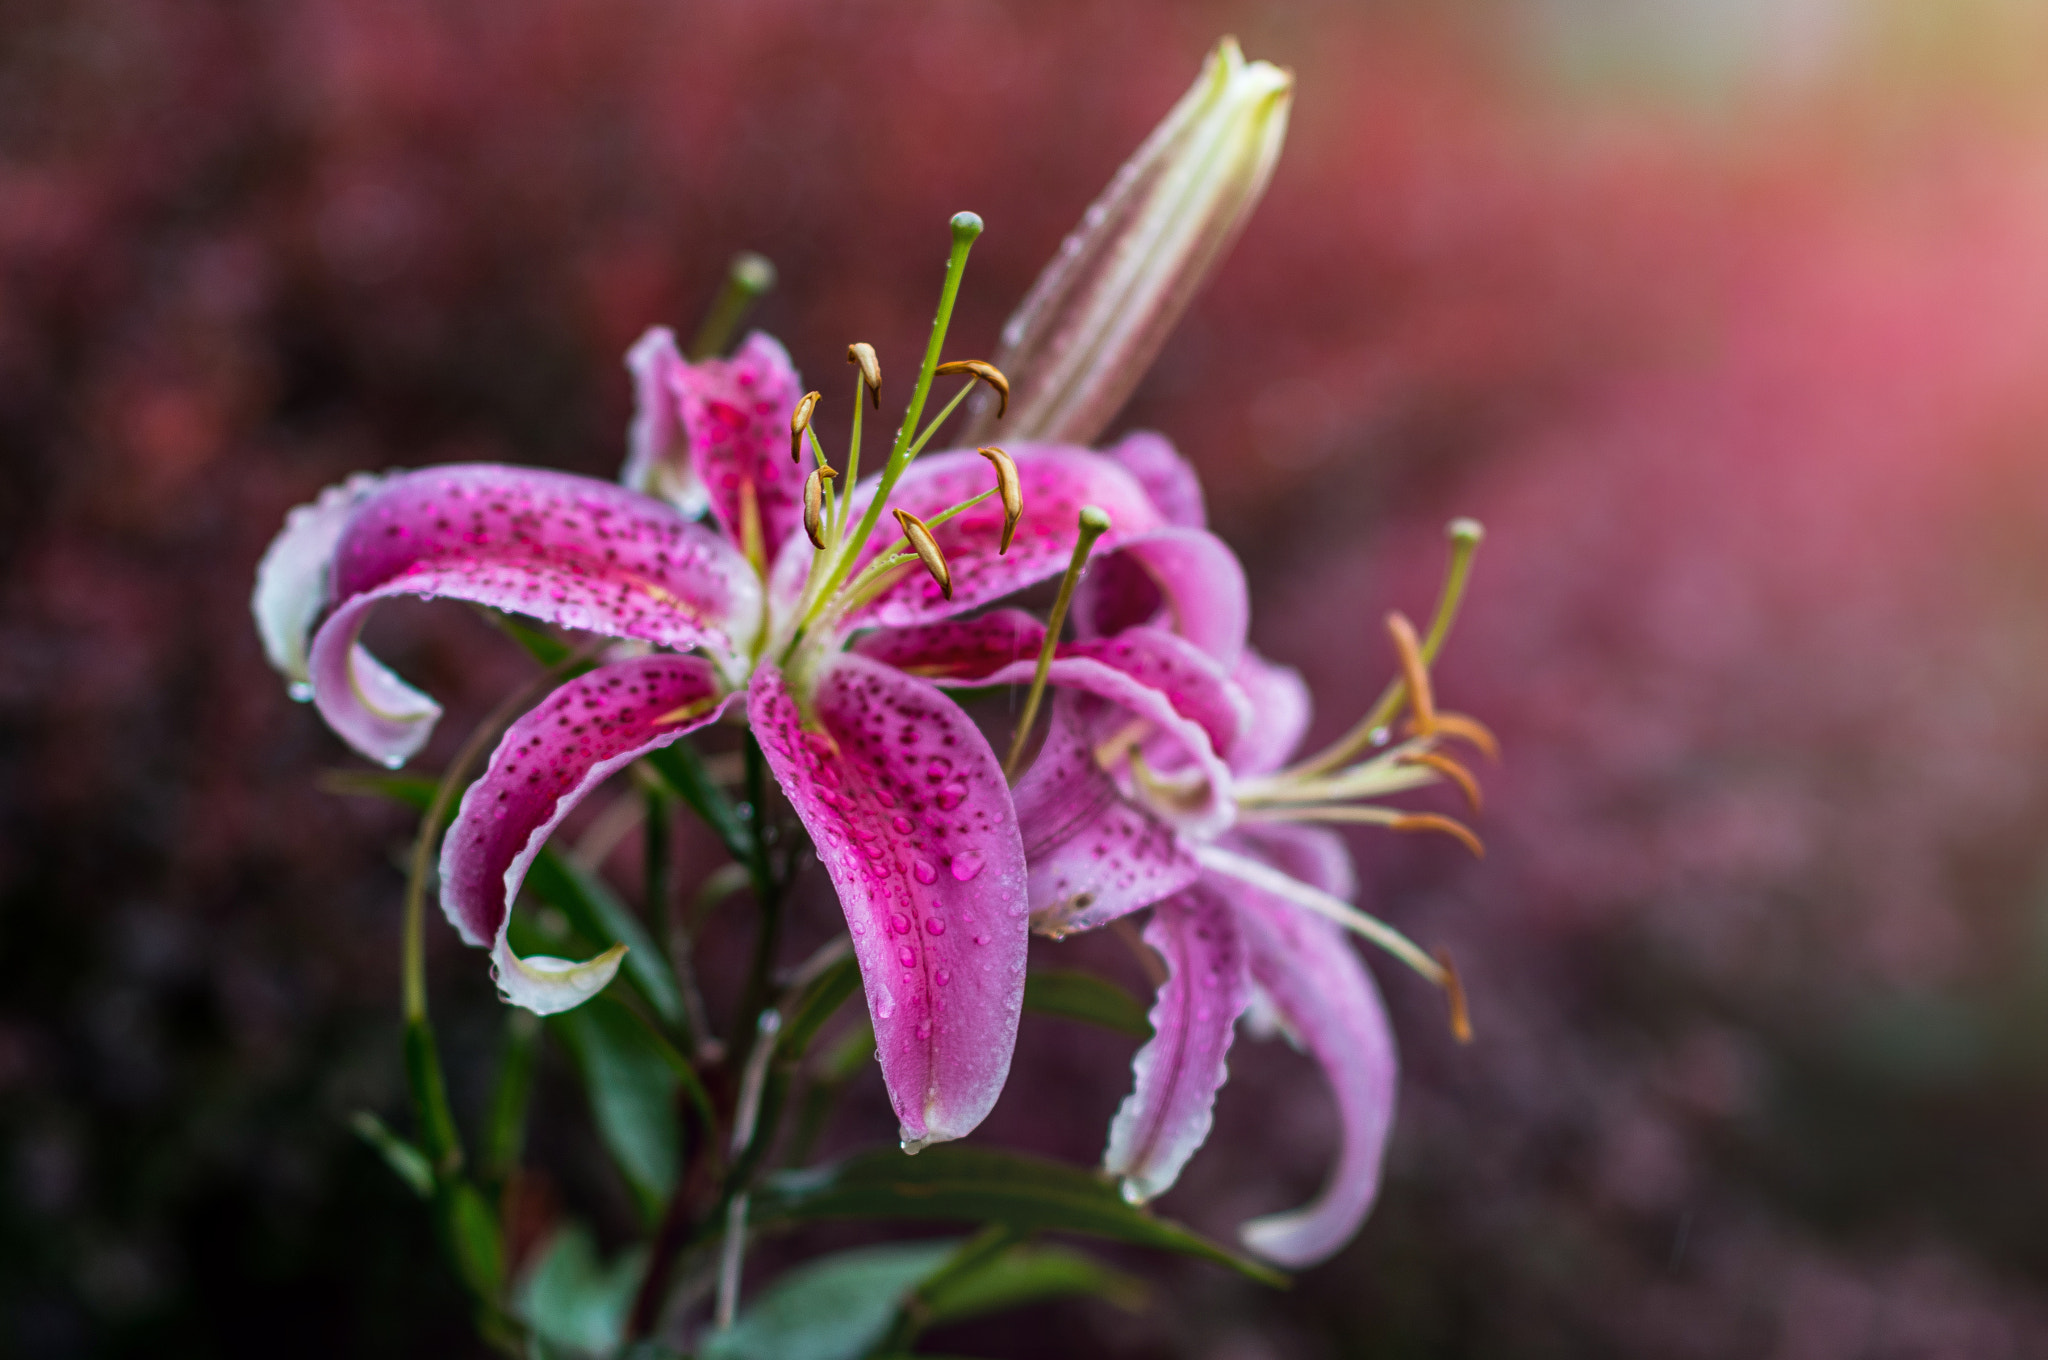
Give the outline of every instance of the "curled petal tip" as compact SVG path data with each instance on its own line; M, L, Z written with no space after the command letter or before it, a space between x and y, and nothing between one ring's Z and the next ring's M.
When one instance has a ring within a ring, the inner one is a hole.
M1005 520L999 547L999 555L1007 554L1023 511L1020 473L1013 458L1000 447L978 447L977 452L990 462L996 473L999 495L1004 508Z
M809 428L815 408L823 396L820 392L812 391L805 394L798 402L792 414L790 424L792 461L800 461L804 436Z
M997 415L1000 420L1006 413L1010 394L1010 385L1006 376L994 365L982 360L958 360L939 364L934 370L935 376L949 376L961 374L969 374L988 384L998 394L999 404Z
M953 589L950 569L929 528L922 520L903 509L897 507L893 512L909 545L940 587L943 597L952 600Z

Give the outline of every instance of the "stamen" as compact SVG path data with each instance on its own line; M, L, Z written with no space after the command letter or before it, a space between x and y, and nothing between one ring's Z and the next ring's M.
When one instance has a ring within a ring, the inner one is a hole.
M1473 1037L1464 987L1447 949L1440 946L1432 950L1432 955L1443 969L1444 984L1450 1011L1449 1017L1452 1034L1459 1044L1469 1044Z
M1450 817L1432 813L1404 813L1397 815L1387 823L1390 829L1399 832L1418 832L1433 831L1449 835L1458 840L1477 858L1485 858L1484 845L1476 833L1462 823Z
M825 517L826 483L838 475L831 467L821 465L813 470L805 482L804 495L803 523L806 533L816 548L822 551L827 545Z
M1428 813L1411 813L1374 805L1308 805L1279 807L1255 807L1242 810L1241 820L1252 821L1324 822L1382 826L1395 831L1434 831L1453 836L1477 857L1484 858L1484 844L1471 829L1449 817Z
M1008 380L1004 374L992 364L981 360L958 360L940 364L934 369L935 376L949 376L957 374L970 374L986 383L999 394L998 419L1006 413L1010 389Z
M864 342L855 342L848 347L848 362L858 367L862 380L875 408L879 410L879 398L881 387L881 378L877 353L873 346Z
M1387 615L1386 626L1395 647L1413 716L1412 721L1416 736L1429 736L1435 729L1435 706L1426 662L1422 657L1420 643L1412 625L1399 611Z
M803 396L796 405L790 421L792 458L793 463L800 461L804 437L809 428L813 413L823 394L817 391L811 391Z
M950 570L930 530L925 523L909 512L897 507L893 512L911 549L941 587L943 597L949 601L953 594Z
M999 447L982 447L976 451L989 461L994 468L1005 513L1005 521L999 547L999 555L1005 555L1013 540L1015 530L1023 512L1023 502L1019 472L1013 458Z
M769 260L755 252L740 252L730 262L725 283L686 352L692 361L700 361L722 352L741 321L759 297L774 287L777 271Z
M1031 686L1004 766L1006 778L1013 784L1045 690L1050 668L1077 582L1095 543L1112 526L1108 514L1097 506L1085 505L1079 511L1077 541L1050 614Z
M1453 758L1436 751L1406 751L1398 757L1399 763L1426 767L1437 772L1457 786L1463 794L1474 814L1483 810L1483 801L1478 782L1471 772Z
M1435 715L1436 732L1462 739L1494 761L1499 761L1499 744L1495 736L1479 720L1463 714L1440 711Z

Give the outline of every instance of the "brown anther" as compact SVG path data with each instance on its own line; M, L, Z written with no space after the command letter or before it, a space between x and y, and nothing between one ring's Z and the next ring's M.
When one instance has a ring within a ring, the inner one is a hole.
M1390 829L1400 832L1437 832L1449 835L1458 840L1477 858L1484 858L1485 850L1480 838L1468 827L1452 818L1432 813L1400 813L1387 822Z
M803 503L803 524L807 535L820 551L827 546L824 536L825 483L838 475L830 466L820 465L811 472L805 481Z
M960 360L939 364L934 370L935 376L947 376L959 374L970 374L985 382L999 394L998 419L1006 413L1010 389L1007 377L992 364L981 360Z
M804 434L808 431L815 407L822 398L821 392L813 391L804 395L797 404L791 418L792 458L793 462L801 461Z
M978 447L977 452L991 463L996 473L999 495L1005 511L1004 527L999 546L999 555L1006 554L1013 540L1015 530L1024 510L1019 471L1012 457L1000 447Z
M1441 710L1434 717L1436 733L1464 740L1491 760L1499 761L1499 743L1493 734L1477 719L1461 714Z
M1475 813L1482 811L1483 801L1478 782L1471 772L1453 758L1436 751L1412 751L1398 757L1401 764L1426 767L1435 771L1458 787Z
M929 528L919 518L900 508L895 508L893 512L909 545L941 588L943 597L949 601L952 597L952 586L949 568Z
M879 409L879 397L881 382L878 355L873 346L864 342L856 342L848 346L847 360L858 367L864 384L871 398L874 409Z
M1441 946L1431 951L1443 974L1441 984L1445 990L1450 1010L1450 1025L1454 1037L1459 1044L1470 1044L1473 1036L1464 988L1448 951Z
M1428 736L1436 730L1436 717L1433 694L1426 663L1423 659L1419 639L1412 624L1396 610L1387 616L1386 627L1393 641L1406 686L1412 717L1412 727L1417 736Z

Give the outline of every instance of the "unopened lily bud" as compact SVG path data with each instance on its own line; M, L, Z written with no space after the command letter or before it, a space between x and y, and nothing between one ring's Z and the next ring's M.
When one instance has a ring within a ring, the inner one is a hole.
M986 383L999 396L998 419L1006 414L1010 395L1010 384L1005 374L994 365L982 360L959 360L939 364L934 370L935 376L949 376L959 374L970 374Z
M897 507L893 512L907 542L940 587L944 598L950 600L953 592L949 568L928 526L916 516Z
M881 382L878 356L873 346L864 342L856 342L848 346L848 362L857 366L874 408L879 410L879 397Z
M827 546L824 535L825 483L837 477L836 471L829 466L821 465L813 469L806 480L803 496L803 523L807 536L820 551Z
M1284 138L1291 102L1293 75L1266 62L1246 62L1234 39L1224 39L1212 52L1198 80L1127 162L1087 212L1006 325L997 361L1012 379L1019 412L1004 429L1013 438L1088 444L1096 440L1124 403L1201 286L1225 253L1263 192ZM986 437L988 422L985 400L969 438Z
M1006 554L1013 540L1016 527L1024 510L1020 477L1016 464L1010 455L1000 447L978 447L977 452L991 463L996 473L999 496L1005 511L1004 527L999 546L999 555Z
M809 428L813 413L822 396L820 392L812 391L807 393L798 401L791 418L792 462L800 461L804 436Z

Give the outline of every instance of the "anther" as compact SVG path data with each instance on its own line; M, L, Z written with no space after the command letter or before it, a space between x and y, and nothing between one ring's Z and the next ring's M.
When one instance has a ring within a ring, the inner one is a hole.
M848 362L856 365L875 409L879 409L879 397L881 385L881 378L877 353L873 346L863 341L850 344L847 352Z
M1469 1044L1473 1038L1465 992L1449 952L1440 946L1430 952L1442 970L1441 984L1446 994L1450 1010L1450 1026L1454 1037L1459 1044Z
M1499 761L1499 744L1497 739L1483 723L1467 715L1439 710L1434 716L1436 733L1461 738L1492 760Z
M1480 838L1469 828L1452 818L1432 813L1399 813L1390 818L1385 825L1397 832L1419 832L1432 831L1449 835L1461 842L1476 858L1484 858L1485 850Z
M978 447L977 452L991 463L996 473L999 493L1004 509L1005 519L999 547L999 555L1006 554L1013 540L1015 530L1024 510L1019 471L1012 457L1000 447Z
M819 550L826 548L824 515L826 482L837 477L836 470L821 464L811 472L805 482L803 500L803 524L807 535Z
M1483 801L1478 782L1471 772L1453 758L1436 751L1410 751L1398 757L1401 764L1426 767L1435 771L1458 787L1475 813L1482 811ZM1443 730L1441 717L1438 730Z
M930 530L922 520L902 508L895 508L893 512L910 547L940 586L944 599L951 600L953 591L949 568Z
M1436 731L1436 715L1427 667L1416 632L1405 616L1396 611L1387 615L1386 626L1395 646L1411 709L1413 730L1417 735L1426 736Z
M815 407L822 398L821 392L813 391L804 395L796 405L790 421L792 458L793 462L801 461L803 438L809 428Z
M1010 390L1009 383L1005 375L992 364L981 360L959 360L939 364L934 370L935 377L968 374L985 382L999 394L998 419L1006 413Z

